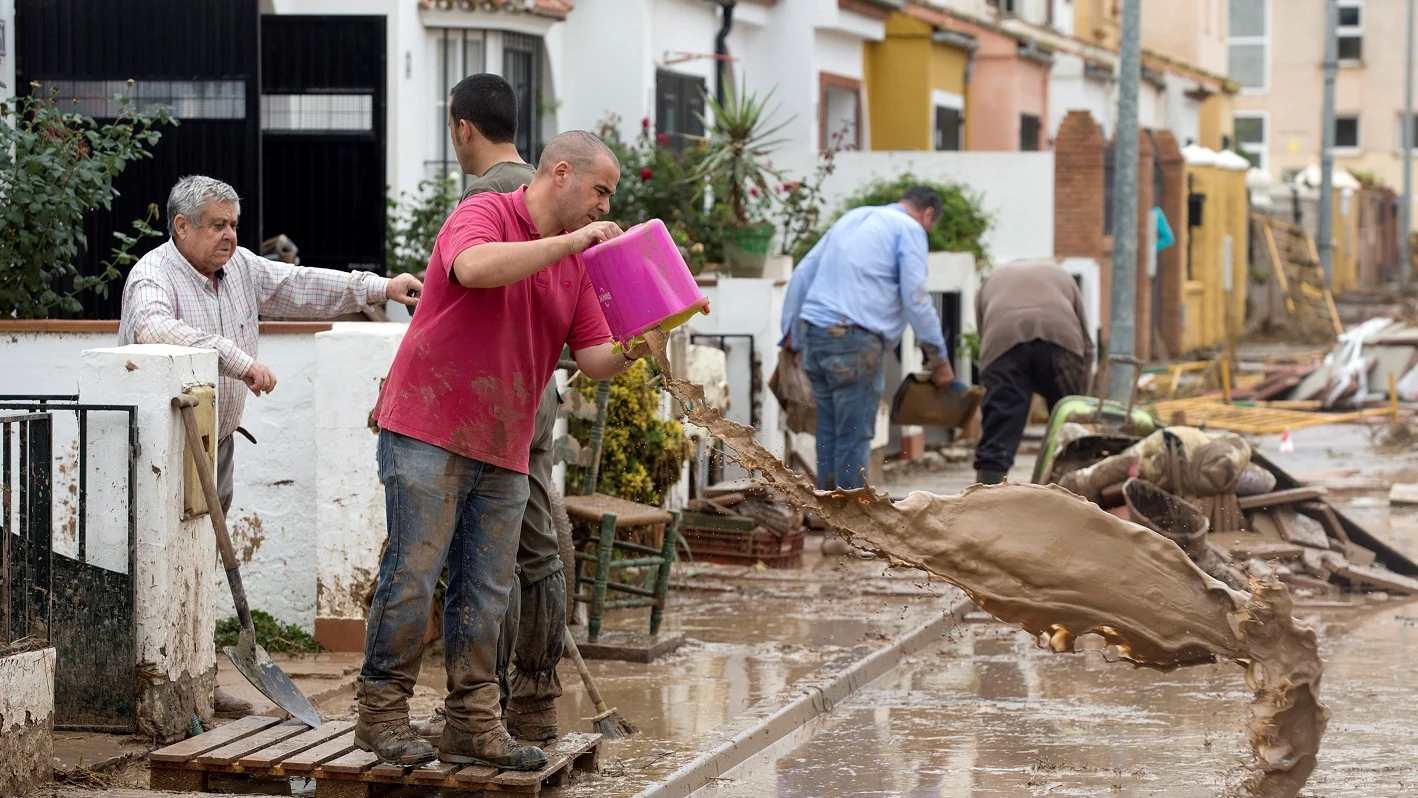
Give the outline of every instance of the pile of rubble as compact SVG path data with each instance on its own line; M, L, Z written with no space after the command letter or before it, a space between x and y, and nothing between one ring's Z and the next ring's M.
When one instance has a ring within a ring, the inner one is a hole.
M1246 589L1251 579L1273 572L1301 595L1322 596L1341 590L1380 591L1396 595L1418 595L1418 564L1360 528L1327 502L1324 489L1302 486L1232 433L1215 434L1192 427L1174 426L1157 430L1113 455L1094 459L1085 453L1098 450L1088 439L1098 437L1082 424L1066 423L1056 437L1060 449L1045 482L1055 482L1119 516L1171 538L1207 573L1237 589Z

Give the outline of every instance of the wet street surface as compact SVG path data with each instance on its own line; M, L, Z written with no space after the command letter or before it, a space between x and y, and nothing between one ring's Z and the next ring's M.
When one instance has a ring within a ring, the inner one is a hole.
M872 684L789 743L795 747L752 761L696 795L705 798L761 796L1088 796L1226 796L1243 778L1249 695L1238 667L1229 664L1183 669L1167 674L1104 661L1098 652L1056 656L1034 648L1030 637L992 623L975 624ZM1353 611L1298 612L1318 626L1327 667L1322 696L1333 712L1317 769L1303 796L1418 796L1418 762L1413 761L1418 730L1413 714L1418 675L1409 663L1418 646L1418 603L1381 602Z
M891 796L954 798L981 796L1229 796L1246 776L1249 696L1240 667L1222 664L1160 672L1104 661L1099 650L1058 656L1036 648L1031 637L975 614L832 709L695 793L700 798ZM805 685L885 648L897 637L944 612L960 594L923 573L853 556L820 557L817 536L809 536L803 570L782 571L687 564L677 570L664 629L686 635L684 647L652 664L588 661L606 701L645 733L602 745L602 774L578 776L569 786L541 793L549 798L629 798L648 788L805 692ZM1316 628L1326 667L1321 695L1332 713L1315 772L1302 796L1418 797L1418 603L1370 593L1335 600L1299 599L1295 614ZM1297 478L1325 486L1335 507L1408 556L1418 558L1418 509L1390 508L1386 493L1391 482L1418 480L1418 452L1376 452L1369 430L1356 425L1299 431L1293 454L1280 454L1275 437L1257 439L1256 447ZM326 718L353 717L352 659L327 655L298 669L307 690L329 689L320 709ZM916 489L952 494L971 482L973 473L965 462L937 472L909 474L885 486L897 499ZM563 661L560 723L566 731L588 731L594 711L572 666ZM413 717L424 717L442 701L446 676L436 658L429 658L413 700ZM647 611L614 611L607 628L646 631ZM1011 476L1027 482L1033 458L1023 455ZM146 773L130 771L117 784L145 785ZM104 794L61 787L55 795L96 796ZM286 789L313 795L313 784L297 782Z

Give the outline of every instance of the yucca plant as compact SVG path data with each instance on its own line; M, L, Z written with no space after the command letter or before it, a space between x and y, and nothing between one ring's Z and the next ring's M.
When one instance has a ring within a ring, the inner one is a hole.
M746 82L736 91L726 85L726 100L723 104L705 94L706 114L700 116L707 130L708 155L688 180L710 187L722 223L725 265L732 276L761 277L775 225L766 221L775 193L772 187L782 181L781 173L768 162L768 154L786 140L776 137L792 119L780 124L771 121L772 111L769 106L773 90L760 97L747 90Z
M772 196L772 185L782 181L780 172L772 167L767 157L773 149L785 143L785 138L775 138L793 119L777 124L769 121L773 111L768 108L774 90L760 98L748 90L745 81L737 91L726 86L726 100L722 105L713 97L705 94L706 114L699 116L706 129L711 153L689 180L705 180L716 192L721 192L735 223L742 225L752 224L748 211L750 204L748 193L751 188L756 188L761 196Z

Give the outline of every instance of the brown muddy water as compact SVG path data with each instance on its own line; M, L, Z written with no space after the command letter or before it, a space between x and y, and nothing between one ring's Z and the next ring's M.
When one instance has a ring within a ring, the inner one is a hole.
M993 624L981 624L903 664L782 745L730 772L695 798L747 798L751 796L901 796L945 798L984 796L1173 796L1180 798L1233 796L1248 774L1244 749L1249 693L1231 665L1198 666L1163 674L1106 663L1096 651L1061 658L1036 649L1028 636ZM1377 601L1354 611L1297 612L1320 632L1322 656L1327 660L1324 696L1333 713L1315 771L1300 796L1418 796L1418 723L1412 714L1418 694L1418 673L1410 664L1418 649L1418 604Z

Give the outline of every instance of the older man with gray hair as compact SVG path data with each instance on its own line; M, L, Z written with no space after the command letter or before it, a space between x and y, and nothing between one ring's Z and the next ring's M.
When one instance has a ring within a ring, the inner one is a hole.
M167 226L170 239L140 259L126 278L118 343L168 344L217 350L219 359L218 490L223 510L230 508L233 494L233 433L239 429L247 389L256 396L273 391L278 380L268 367L256 359L260 315L318 319L329 318L390 300L412 306L422 285L408 274L389 279L367 272L299 267L263 258L236 244L241 201L232 186L208 176L184 176L171 190L167 205ZM218 715L237 716L251 712L251 704L217 690L213 706Z

